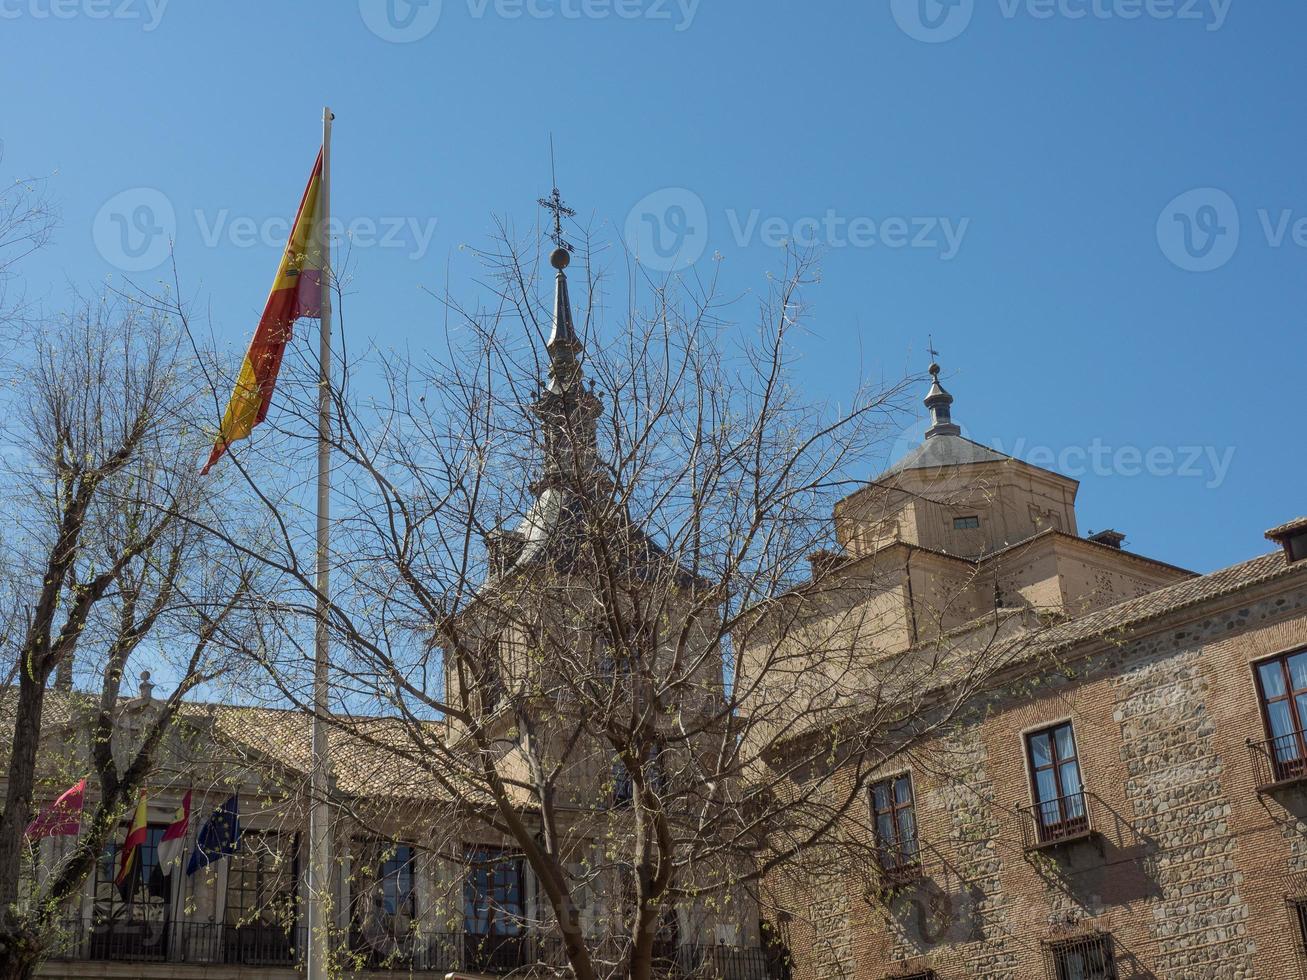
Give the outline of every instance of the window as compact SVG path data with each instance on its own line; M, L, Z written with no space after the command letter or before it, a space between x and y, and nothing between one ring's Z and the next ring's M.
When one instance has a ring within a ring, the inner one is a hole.
M297 841L294 835L245 830L241 835L237 852L229 858L225 912L225 954L229 961L253 965L279 965L293 963L294 953L290 927L296 917Z
M471 936L517 936L522 934L525 915L522 859L496 847L470 846L466 850L467 870L464 885L464 931Z
M611 774L612 778L611 807L615 809L626 807L632 805L634 794L634 785L630 774L624 762L620 758L613 761Z
M1255 668L1264 721L1270 742L1269 749L1276 782L1307 774L1307 743L1304 739L1303 723L1307 718L1307 649L1259 663Z
M158 846L166 829L166 825L151 825L147 827L146 838L140 850L138 867L125 896L113 882L118 871L120 847L128 829L124 823L117 831L115 839L106 845L96 866L94 894L96 919L124 921L160 921L164 918L165 900L163 896L152 893L148 886L153 872L158 863Z
M1301 898L1288 899L1288 906L1293 925L1293 933L1295 937L1295 944L1304 975L1307 975L1307 897Z
M242 835L237 853L231 856L227 882L226 921L229 926L266 925L288 922L292 917L296 891L296 848L293 836L247 830Z
M919 848L915 818L913 790L910 773L878 781L871 788L871 800L873 824L878 854L882 869L888 872L901 872L915 867L919 861Z
M1051 967L1049 972L1052 980L1117 980L1110 934L1100 933L1075 939L1051 944L1047 949Z
M614 760L611 769L611 786L610 807L616 809L631 805L634 798L634 783L624 761L619 757ZM669 791L668 777L664 765L666 748L656 743L649 748L647 762L644 768L644 778L648 786L656 795L663 796Z
M416 915L415 868L416 851L412 846L384 841L355 839L350 898L353 949L366 955L371 965L384 965L404 946Z
M150 961L167 959L167 898L150 888L152 874L158 864L158 846L166 829L165 825L149 825L138 856L139 860L123 894L114 882L118 870L121 844L128 830L125 824L118 828L114 839L103 850L95 868L93 921L90 939L90 953L93 959Z
M953 526L955 530L979 529L980 525L980 520L979 516L972 515L968 516L955 517L953 520Z
M1064 722L1026 736L1035 804L1034 810L1038 844L1044 844L1082 835L1090 829L1072 723Z

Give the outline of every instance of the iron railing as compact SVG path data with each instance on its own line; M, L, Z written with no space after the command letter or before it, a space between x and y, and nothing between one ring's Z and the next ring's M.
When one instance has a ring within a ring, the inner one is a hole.
M1307 897L1298 897L1286 899L1291 923L1291 930L1294 937L1294 945L1299 973L1299 976L1307 977Z
M1278 737L1258 742L1249 740L1248 744L1254 773L1255 785L1258 792L1307 780L1307 732L1293 732Z
M1053 847L1089 838L1095 833L1093 812L1097 801L1093 795L1084 791L1043 801L1020 809L1023 845L1027 851Z
M1048 980L1118 980L1112 937L1108 932L1094 932L1072 938L1048 941L1044 945L1045 967Z
M907 884L923 877L922 852L922 843L915 835L907 839L878 840L876 846L877 859L882 881L890 887Z
M300 964L306 937L304 929L261 924L234 926L218 923L185 920L174 922L92 918L61 921L54 958L64 960L231 965L292 968ZM413 932L405 935L367 939L357 935L350 937L349 947L358 966L368 969L442 974L461 970L502 976L537 964L566 965L560 939L536 935L506 936ZM679 980L788 980L790 973L786 957L757 948L669 944L655 950L657 976Z
M100 961L149 962L183 962L199 964L233 964L257 966L294 966L303 947L303 930L273 925L254 924L238 926L209 922L91 918L65 920L60 923L55 958Z

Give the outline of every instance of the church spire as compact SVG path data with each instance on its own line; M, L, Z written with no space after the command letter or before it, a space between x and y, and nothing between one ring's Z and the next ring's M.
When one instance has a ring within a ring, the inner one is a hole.
M943 388L938 379L941 368L937 362L932 362L929 367L929 372L932 378L931 388L923 402L931 414L931 424L925 433L926 438L942 435L959 436L962 428L951 420L951 405L954 397Z
M550 197L540 199L540 205L553 212L554 228L550 236L556 246L550 256L550 264L556 271L552 330L546 344L548 359L548 380L536 401L535 410L540 419L544 446L545 481L557 480L566 475L593 472L597 461L597 421L602 409L598 396L585 388L581 362L584 349L574 323L565 269L569 266L572 247L562 236L562 218L576 213L564 204L558 188L554 187Z

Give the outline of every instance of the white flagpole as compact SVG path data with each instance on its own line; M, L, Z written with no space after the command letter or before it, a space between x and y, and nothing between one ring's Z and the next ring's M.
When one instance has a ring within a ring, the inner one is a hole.
M323 263L320 329L320 355L316 540L316 611L313 697L311 793L309 821L307 980L327 980L331 893L330 884L330 826L326 799L328 787L328 748L323 717L328 705L328 630L330 461L332 274L330 231L330 154L333 113L324 106L323 123L322 221L321 226Z

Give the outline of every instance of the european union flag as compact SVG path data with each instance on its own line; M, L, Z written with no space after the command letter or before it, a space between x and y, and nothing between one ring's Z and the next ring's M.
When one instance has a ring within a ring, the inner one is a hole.
M237 796L233 796L215 810L200 830L196 847L189 860L186 874L191 875L197 870L238 851L241 833L239 822Z

